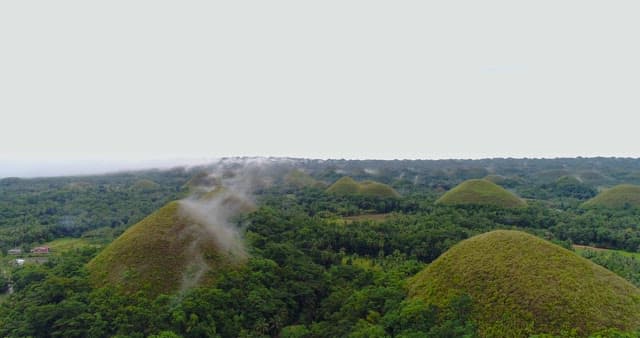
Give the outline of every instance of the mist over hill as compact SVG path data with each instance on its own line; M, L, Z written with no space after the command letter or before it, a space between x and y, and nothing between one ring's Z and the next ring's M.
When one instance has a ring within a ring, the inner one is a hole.
M183 337L372 337L514 336L552 333L572 336L633 337L637 334L636 287L639 283L640 213L629 194L614 194L622 206L584 207L599 192L616 191L615 185L640 185L640 160L607 158L579 159L405 160L323 160L280 158L226 158L200 165L83 176L0 179L0 337L179 335Z

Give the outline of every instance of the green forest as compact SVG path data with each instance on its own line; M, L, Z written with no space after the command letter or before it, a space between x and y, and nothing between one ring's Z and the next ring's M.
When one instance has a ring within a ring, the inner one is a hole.
M272 159L268 161L233 159L198 167L126 172L94 176L0 179L0 337L516 337L640 337L640 188L640 160L620 158L563 158L557 159L409 160L392 161ZM47 248L49 253L32 252L36 247Z

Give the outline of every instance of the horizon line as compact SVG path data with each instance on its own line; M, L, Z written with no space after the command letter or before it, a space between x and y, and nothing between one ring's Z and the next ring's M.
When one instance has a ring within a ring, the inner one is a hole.
M219 161L236 159L241 160L261 159L272 160L315 161L432 161L480 161L503 160L559 160L576 159L580 160L607 159L640 160L640 157L624 156L588 156L522 157L476 157L422 158L396 158L392 159L374 158L332 158L284 156L230 156L205 158L201 157L190 157L159 159L128 160L120 159L109 159L101 160L95 159L60 161L51 166L53 171L57 169L60 173L45 174L41 175L33 174L33 170L38 170L37 161L24 159L17 161L4 160L0 159L0 165L12 163L28 163L35 166L28 168L24 168L24 174L0 174L0 180L11 178L28 179L47 178L99 176L126 173L130 173L155 170L189 169L213 164ZM65 168L60 168L60 166L73 165L77 168ZM108 167L101 170L98 164ZM94 164L94 167L81 167ZM107 168L114 165L119 167ZM43 168L47 166L39 166Z

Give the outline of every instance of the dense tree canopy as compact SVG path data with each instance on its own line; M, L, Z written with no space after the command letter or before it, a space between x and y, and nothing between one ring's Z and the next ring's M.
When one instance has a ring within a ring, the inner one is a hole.
M640 251L640 210L630 208L618 210L580 208L581 204L601 188L622 183L640 184L640 160L598 158L594 159L439 161L302 161L294 163L313 184L291 184L291 176L283 175L255 191L257 210L231 220L241 231L250 256L244 265L222 271L212 283L152 297L143 288L138 293L125 295L114 286L92 286L85 264L126 229L171 200L187 197L194 181L189 179L208 167L67 178L0 179L0 293L12 285L14 293L0 295L0 337L84 337L89 336L178 337L474 337L478 328L469 315L475 300L466 294L438 306L407 297L407 281L459 241L495 229L520 229L568 248L575 244L634 252ZM526 207L513 209L478 205L451 206L434 203L440 196L464 180L486 177L528 200ZM326 193L325 188L347 174L358 181L372 180L390 185L400 196L375 196ZM20 267L6 251L17 246L25 251L64 236L83 239L85 245L52 253L46 262L30 262L36 256L24 255L28 262ZM640 280L638 261L630 256L589 251L580 253L637 285ZM621 334L612 328L605 336Z

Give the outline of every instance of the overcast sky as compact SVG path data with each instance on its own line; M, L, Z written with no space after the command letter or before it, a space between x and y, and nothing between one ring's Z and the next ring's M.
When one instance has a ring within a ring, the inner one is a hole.
M196 160L224 156L283 156L324 158L480 158L487 157L640 156L639 133L640 91L639 4L635 1L249 1L1 1L0 10L0 176L25 176L110 170L155 161Z

